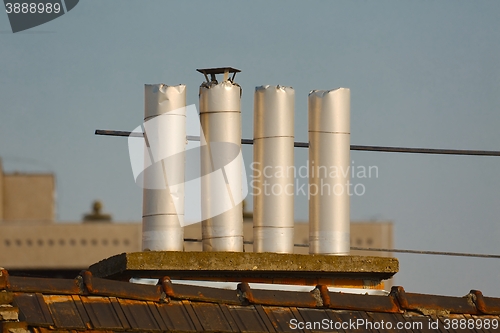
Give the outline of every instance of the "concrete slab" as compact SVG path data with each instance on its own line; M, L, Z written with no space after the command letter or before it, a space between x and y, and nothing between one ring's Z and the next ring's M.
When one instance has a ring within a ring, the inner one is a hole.
M399 261L395 258L359 256L304 255L300 254L254 253L218 252L166 252L148 251L146 252L124 253L103 260L89 267L90 272L96 277L126 280L132 277L143 278L160 278L168 275L171 279L212 280L227 281L251 281L271 279L304 279L308 280L329 279L348 279L378 281L392 277L399 270Z

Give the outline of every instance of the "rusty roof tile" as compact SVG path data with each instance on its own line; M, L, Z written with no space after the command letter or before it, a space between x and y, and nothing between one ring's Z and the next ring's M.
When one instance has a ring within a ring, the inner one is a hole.
M343 311L339 311L331 312L327 311L327 313L331 319L335 322L346 323L350 324L351 321L355 321L358 319L362 319L360 312L356 311L347 311L341 310ZM359 332L359 330L349 328L344 330L346 332Z
M461 320L462 322L467 320L466 314L447 314L449 315L438 317L437 317L440 322L439 326L442 327L444 331L446 331L444 327L448 325L448 320L452 321L456 319L458 326ZM459 326L457 329L449 328L447 332L455 332L457 333L464 332L464 329L460 329ZM483 329L477 329L477 327L473 328L475 329L468 329L465 331L472 332L478 332L483 333ZM425 322L425 318L420 319L424 322ZM453 325L450 321L449 324ZM484 317L481 318L484 320ZM498 332L498 330L495 331Z
M328 310L324 310L325 312L325 319L330 320L334 322L341 322L340 317L337 316L336 311ZM342 329L339 329L338 332L346 332Z
M155 302L147 302L147 305L156 322L160 328L161 331L165 331L168 330L168 327L162 317L157 307Z
M13 304L19 308L20 314L20 320L28 322L31 324L39 326L48 326L55 325L49 310L41 294L19 293L15 293Z
M340 323L361 319L367 322L403 322L410 325L422 324L415 329L400 330L402 332L460 332L460 330L444 330L445 320L450 319L475 320L500 320L500 298L484 297L480 291L472 290L465 298L406 293L402 287L393 288L390 296L365 295L330 292L326 286L319 285L313 292L300 292L251 289L247 283L241 283L236 290L230 290L174 284L165 276L161 286L148 286L93 278L90 274L86 274L85 288L78 288L77 292L66 295L75 285L79 287L79 280L38 279L13 277L2 271L4 290L0 292L0 298L4 303L19 308L19 318L35 333L77 333L82 331L100 333L109 331L132 332L161 332L165 331L188 332L301 332L290 327L290 319L306 322L320 322L325 319ZM38 289L46 294L25 292L35 287L37 280L41 283ZM429 322L439 320L440 330L429 329ZM362 329L368 332L378 332L374 327ZM360 332L349 328L338 332ZM384 332L395 332L399 330L385 328ZM493 330L478 329L473 332L488 332ZM302 332L315 332L320 330L313 328ZM11 292L12 287L22 291ZM165 302L165 293L171 298Z
M297 308L297 310L301 317L305 322L314 323L318 323L322 326L325 321L329 323L329 321L333 319L328 316L328 311L324 309L319 309L301 308ZM312 332L316 332L321 330L316 329L315 330L313 326ZM342 328L341 330L340 328L339 332L343 332Z
M300 321L305 322L304 318L303 318L301 313L297 310L299 309L295 307L290 307L290 309L294 317L295 318ZM303 329L304 332L309 333L313 331L307 327ZM290 322L287 322L288 325L291 329L290 325Z
M172 301L166 304L164 303L157 303L156 306L162 318L164 323L169 331L174 331L174 330L186 332L196 332L197 328L191 319L187 311L182 302L178 301ZM201 329L201 324L198 323L198 324Z
M323 302L316 297L312 292L278 291L280 290L265 290L251 289L248 283L244 282L238 285L238 289L242 292L242 296L247 299L249 303L254 304L283 306L310 307L318 307L323 306Z
M239 297L237 290L231 290L197 286L177 284L173 285L168 277L164 277L161 282L163 289L167 296L177 299L186 299L188 300L221 303L228 304L240 304L242 303Z
M203 327L203 331L218 332L234 332L231 326L226 319L221 309L218 304L197 302L191 302L191 305L198 319Z
M463 297L453 297L433 295L410 293L406 293L403 287L393 287L391 290L391 294L395 296L399 303L402 309L417 311L425 315L438 314L436 315L453 313L464 314L475 314L479 313L470 295Z
M389 328L388 329L386 324L385 328L386 329L382 331L389 333L394 332L394 333L401 332L405 332L404 328L399 330L396 326L395 328L396 323L405 321L401 314L386 313L376 312L366 312L367 316L371 322L376 322L380 323L385 322L383 323L391 322L391 325L395 325L393 327Z
M224 316L227 321L233 332L240 332L239 328L238 330L238 325L235 320L232 316L227 304L219 304L219 306Z
M64 330L52 329L48 329L40 327L30 327L31 330L36 333L78 333L81 331L73 330ZM115 333L114 331L108 330L88 330L84 332L91 333Z
M469 320L474 321L475 319L474 320L473 315L468 314L464 314L463 317L467 320ZM434 321L438 318L434 318L434 315L432 319ZM483 332L482 328L479 332L483 333ZM479 330L476 330L477 332ZM476 326L475 329L477 328Z
M262 305L254 305L254 306L260 317L263 321L269 333L270 332L277 332L273 323L271 320L268 316Z
M8 288L9 280L9 276L8 271L4 269L0 269L0 290L3 290Z
M68 329L87 329L81 318L78 309L73 301L72 296L62 295L44 295L43 298L48 307L54 321L54 324L58 327Z
M159 286L143 285L120 281L115 281L93 277L90 271L85 271L83 274L83 281L89 293L94 295L113 296L131 299L142 300L159 301L161 298L161 287Z
M146 331L160 331L161 329L159 325L156 321L148 306L148 302L141 301L122 299L117 299L129 323L132 328L141 330Z
M395 317L394 323L395 323L399 322L404 324L411 321L408 318L411 316L408 314L393 314L394 319ZM408 327L404 327L404 332L408 333L415 332L412 330ZM436 315L435 317L433 314L432 318L435 320L438 319ZM438 327L442 327L440 324ZM419 331L417 330L416 330L417 332ZM409 325L408 323L407 325Z
M46 328L42 327L38 328L37 326L37 330L34 331L37 333L73 333L73 331L72 331L66 330L53 330ZM77 332L78 331L74 331L75 332Z
M236 324L239 331L248 333L253 332L267 332L268 330L263 320L254 306L230 305L225 306L220 307L226 307L231 317ZM268 325L271 325L270 321Z
M199 320L190 302L186 300L182 300L181 302L186 310L195 327L196 331L203 331L203 328L200 321Z
M32 292L46 294L60 294L65 295L82 294L81 284L80 279L67 279L45 278L21 277L13 276L9 276L9 283L8 290L16 292Z
M325 288L320 288L326 306L334 309L357 310L379 312L398 313L402 312L399 307L395 299L391 296L366 295L335 292L329 292L326 286L320 286ZM323 295L327 292L329 296Z
M0 322L0 332L4 333L19 332L27 332L28 326L26 322L2 322L4 321Z
M4 291L0 291L0 305L7 304L8 304L12 303L14 296L15 295L11 292L10 292L3 290Z
M473 296L473 300L477 307L479 311L485 314L500 315L500 298L484 297L481 291L475 290L471 290L470 294Z
M71 295L72 299L84 324L87 328L88 329L92 329L92 327L90 319L87 313L79 295Z
M301 317L306 321L314 322L315 321L320 321L325 318L328 318L324 309L320 309L302 308L298 308L298 312L299 312Z
M403 320L401 322L407 330L407 332L417 332L426 333L430 332L434 333L437 331L435 330L430 330L428 326L429 324L429 317L411 315L407 314L406 314L402 316ZM438 327L442 327L442 324L439 324ZM449 331L444 331L447 332Z
M81 296L80 299L93 327L97 329L106 329L119 330L131 328L118 304L118 310L112 303L113 300L106 297L92 296Z
M328 320L329 319L335 323L336 322L342 323L344 321L343 318L340 317L339 312L340 311L327 311L325 310ZM341 331L343 332L347 332L347 330L342 329Z
M113 309L115 310L115 315L116 313L117 317L124 329L130 329L131 327L121 306L117 298L113 297L109 297L109 300Z
M296 329L292 329L289 324L292 319L296 319L292 312L290 308L286 307L272 306L262 306L263 309L267 316L270 320L276 331L281 332L301 332L301 330Z
M17 307L10 305L2 305L4 306L0 306L0 321L18 321L19 319L19 310Z
M500 320L498 316L484 315L479 316L473 315L471 315L471 318L475 320L477 324L476 325L476 331L479 332L485 332L498 333L498 332L500 328L497 325L496 328L493 327L492 322L493 320L497 320L497 324L499 320ZM485 328L486 319L490 320L489 321L489 329L485 329L484 326ZM481 325L481 327L478 326ZM457 332L459 332L458 329Z
M363 323L360 327L364 330L370 332L374 332L378 333L380 331L378 330L385 331L375 325L378 323L372 319L374 318L370 316L367 312L363 311L357 311L360 317L363 321ZM390 314L384 314L385 317L390 320L391 316Z

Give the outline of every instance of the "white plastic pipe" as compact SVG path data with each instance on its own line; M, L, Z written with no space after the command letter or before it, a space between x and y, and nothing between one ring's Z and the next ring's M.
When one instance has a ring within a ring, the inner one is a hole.
M339 88L331 91L313 91L309 94L308 103L309 125L309 193L310 197L309 204L310 240L309 250L310 254L324 254L347 255L350 251L350 151L350 90L345 88Z
M241 134L241 90L240 86L228 80L218 83L211 82L202 84L200 88L200 120L204 137L200 143L205 146L209 149L201 149L202 193L202 243L204 251L220 251L239 252L243 251L242 183Z
M288 87L264 85L256 88L254 98L254 162L253 166L254 176L252 181L254 204L253 226L254 240L253 248L255 252L293 253L294 245L294 174L293 170L294 162L294 101L295 93L293 88Z
M183 251L184 198L184 156L186 141L186 85L169 86L164 84L153 84L145 86L145 97L144 130L146 134L146 143L145 158L151 166L144 171L143 210L143 226L142 249L156 251Z

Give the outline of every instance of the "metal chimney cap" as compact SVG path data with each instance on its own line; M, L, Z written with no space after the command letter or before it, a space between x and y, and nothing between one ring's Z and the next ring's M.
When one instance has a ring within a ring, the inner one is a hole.
M233 73L233 77L229 80L234 83L235 74L241 72L241 70L231 67L219 67L217 68L195 69L200 73L204 74L207 83L212 82L217 82L215 75L218 74L224 74L224 80L228 80L229 78L228 77L229 73ZM210 74L210 79L208 78L208 74Z
M215 68L199 69L195 69L199 72L203 74L222 74L227 71L230 73L237 73L242 71L240 70L235 68L229 67L218 67L220 68Z

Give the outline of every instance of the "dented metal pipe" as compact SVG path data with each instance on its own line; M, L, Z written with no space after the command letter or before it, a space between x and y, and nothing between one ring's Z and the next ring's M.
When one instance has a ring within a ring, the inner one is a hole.
M253 182L254 213L253 218L254 252L293 253L294 245L294 174L293 170L294 162L294 103L295 93L293 87L267 86L256 87L254 98L254 158L253 169L254 173Z
M309 140L310 144L309 153L309 222L310 226L309 249L310 254L324 254L345 255L349 254L350 248L350 166L350 90L345 88L339 88L334 90L324 91L313 91L309 94L308 103L309 131Z
M242 184L241 131L241 87L226 78L220 84L215 81L203 83L200 88L200 119L203 135L201 139L201 169L203 177L201 181L202 195L202 243L204 251L220 251L243 252Z
M186 85L169 86L164 84L147 84L145 88L144 134L146 134L145 165L149 166L144 171L142 249L154 251L183 251L184 199L184 156L186 141Z

